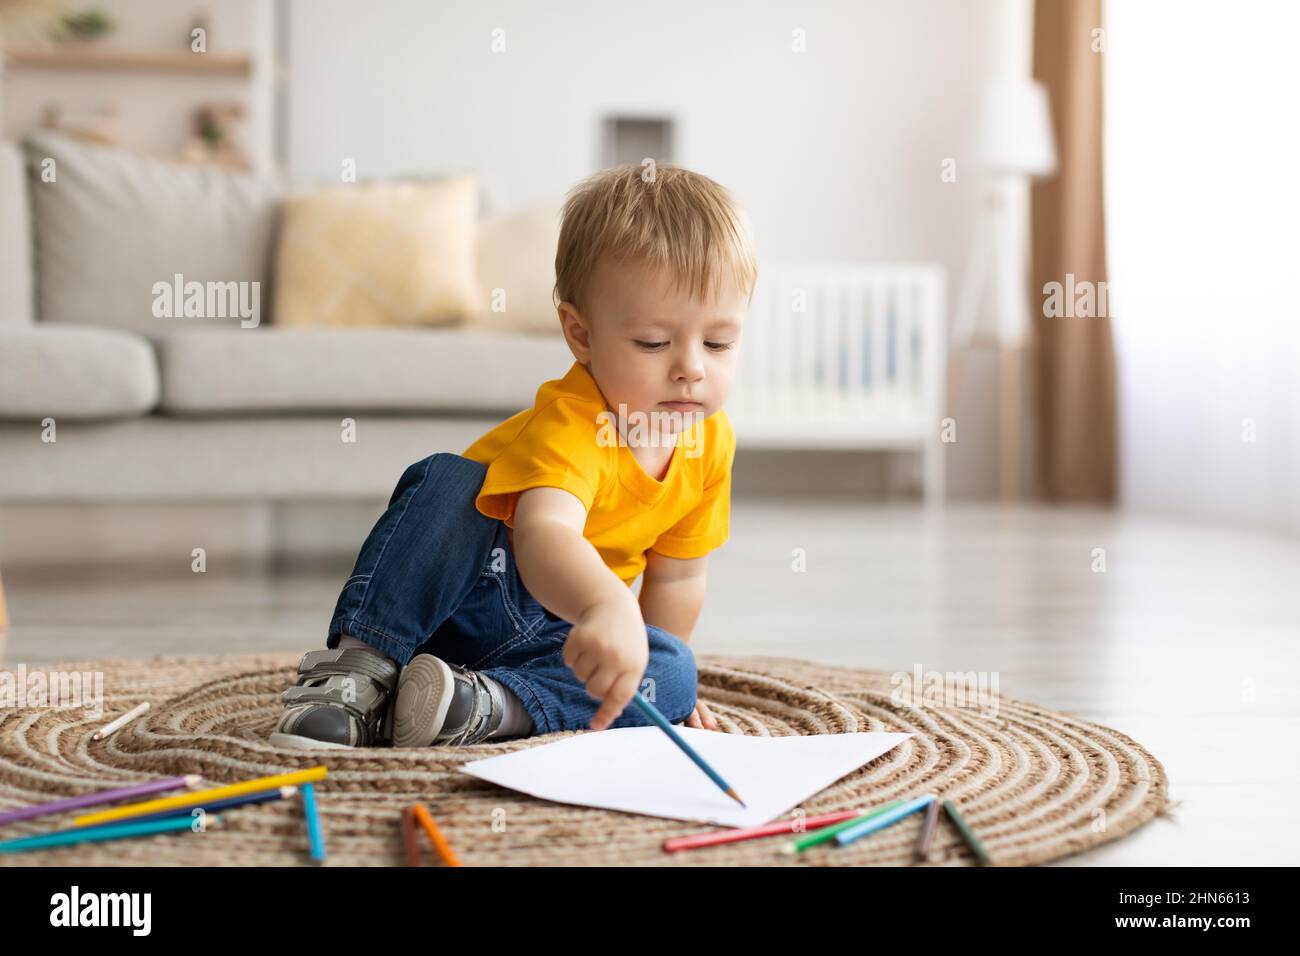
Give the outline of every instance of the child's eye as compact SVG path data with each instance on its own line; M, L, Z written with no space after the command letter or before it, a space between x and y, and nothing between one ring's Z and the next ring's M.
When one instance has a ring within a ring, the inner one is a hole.
M635 344L644 349L655 351L666 347L669 343L665 341L661 342L653 342L641 340L634 340ZM719 352L732 348L735 343L707 342L706 340L705 345L712 351Z

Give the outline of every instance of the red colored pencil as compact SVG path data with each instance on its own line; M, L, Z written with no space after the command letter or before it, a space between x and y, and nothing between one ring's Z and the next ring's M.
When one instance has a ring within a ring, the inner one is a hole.
M774 835L797 832L796 826L800 824L799 818L789 818L756 827L718 830L703 834L671 838L664 841L662 850L669 852L734 842ZM813 830L861 816L862 810L853 809L802 819L802 829Z
M403 841L407 859L407 865L417 867L422 866L421 851L417 836L415 815L413 807L409 806L402 809L401 820Z

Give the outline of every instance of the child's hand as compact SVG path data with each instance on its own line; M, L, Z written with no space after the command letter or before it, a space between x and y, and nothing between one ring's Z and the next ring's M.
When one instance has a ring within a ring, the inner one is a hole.
M697 700L696 707L685 723L686 726L716 730L718 727L717 721L703 702Z
M648 666L649 644L645 626L637 600L628 593L630 599L599 603L591 607L572 627L564 645L563 661L584 684L588 694L602 702L590 725L593 730L602 730L621 715L633 697Z

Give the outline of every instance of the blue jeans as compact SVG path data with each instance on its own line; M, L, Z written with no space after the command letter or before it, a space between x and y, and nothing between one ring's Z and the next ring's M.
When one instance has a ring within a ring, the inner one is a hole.
M415 654L426 653L490 676L515 693L533 720L536 734L587 728L599 705L561 658L571 624L544 608L525 588L519 576L504 522L481 514L474 505L487 469L483 464L453 453L438 453L409 466L396 486L387 508L365 540L352 573L343 586L329 628L326 647L337 647L341 633L351 634L405 666ZM693 652L679 637L648 623L649 663L639 689L672 723L682 723L694 710L698 676ZM630 704L610 727L640 726L649 723L638 707Z

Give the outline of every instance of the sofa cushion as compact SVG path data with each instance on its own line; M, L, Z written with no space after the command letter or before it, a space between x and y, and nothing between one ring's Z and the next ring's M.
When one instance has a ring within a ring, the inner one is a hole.
M120 149L88 144L53 131L34 131L26 141L35 242L38 314L43 322L107 325L152 334L175 324L239 326L245 318L227 304L227 316L191 315L164 299L182 275L181 284L198 283L211 289L227 283L247 283L245 301L252 302L256 293L259 309L269 313L271 261L280 190L268 179L215 167L178 165ZM52 180L42 175L44 168L53 171Z
M474 269L474 249L479 191L477 179L469 175L436 182L344 185L285 199L276 260L275 322L283 326L432 326L453 324L471 315L480 305Z
M473 328L502 332L513 332L561 336L561 326L553 299L555 280L555 252L559 239L561 206L549 203L483 222L478 231L476 260L482 306L467 324Z
M343 413L367 411L418 412L476 411L513 412L531 406L539 383L564 375L574 360L563 338L469 332L457 329L324 329L272 328L170 332L158 338L163 411L170 414L208 414L335 411Z
M0 420L39 421L48 416L58 421L95 420L138 416L149 412L158 403L159 377L153 349L145 338L120 330L68 325L35 325L0 324Z
M28 204L28 196L22 152L15 144L3 140L0 144L0 323L15 323L30 324L33 320L33 294L31 244L31 227Z

